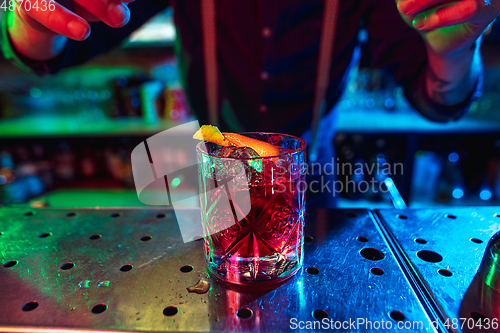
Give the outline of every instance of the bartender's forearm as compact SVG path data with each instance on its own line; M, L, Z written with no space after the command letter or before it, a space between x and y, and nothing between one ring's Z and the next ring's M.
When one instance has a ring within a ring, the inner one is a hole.
M40 32L30 27L14 12L10 12L8 17L8 34L13 46L19 54L29 59L37 61L46 61L54 58L62 52L67 42L67 38L63 36Z
M480 38L474 46L467 49L450 55L442 56L429 49L427 51L429 61L426 74L426 91L431 100L440 105L452 106L463 103L471 94L475 88L480 70L481 59L478 51L480 43Z

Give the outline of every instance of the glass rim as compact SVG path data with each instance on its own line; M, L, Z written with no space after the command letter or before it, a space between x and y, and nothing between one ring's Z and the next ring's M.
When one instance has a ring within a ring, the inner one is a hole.
M241 135L251 134L274 135L286 136L297 140L300 144L299 148L295 149L283 154L263 157L240 158L230 157L221 157L209 154L207 151L202 149L200 145L210 142L204 140L199 142L197 145L197 151L198 151L206 155L222 159L245 160L263 159L262 160L279 158L280 157L291 156L305 150L306 146L306 142L299 137L292 135L283 133L269 132L242 132L237 134L243 134Z

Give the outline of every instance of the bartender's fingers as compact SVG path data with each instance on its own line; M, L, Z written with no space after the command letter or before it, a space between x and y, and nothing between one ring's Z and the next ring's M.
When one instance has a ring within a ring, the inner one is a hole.
M412 22L413 27L420 30L428 30L451 26L467 22L477 13L477 6L475 1L459 0L458 1L433 9L415 16Z
M130 12L127 6L120 1L112 0L76 0L74 1L87 10L91 13L96 17L101 20L108 25L115 28L124 26L129 20L130 16Z
M75 40L83 40L87 38L90 32L90 26L84 19L70 11L68 9L54 1L50 1L50 7L49 5L49 1L47 1L47 10L36 10L32 8L28 10L28 8L25 2L17 2L18 10L21 17L26 23L30 24L29 19L25 20L25 16L28 16L32 19L56 34L62 35ZM42 3L41 6L44 8Z
M49 29L34 19L32 18L23 11L18 8L16 8L16 12L23 22L35 30L41 32L45 34L50 34L55 35L58 34Z
M402 14L411 15L421 12L436 6L441 5L455 1L453 0L397 0L398 9ZM461 0L466 1L468 0Z

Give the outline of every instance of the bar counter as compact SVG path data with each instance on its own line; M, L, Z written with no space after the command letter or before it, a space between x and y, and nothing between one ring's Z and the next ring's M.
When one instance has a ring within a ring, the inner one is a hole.
M207 274L202 239L184 243L172 209L29 209L21 207L0 207L0 258L3 266L0 270L0 331L20 332L87 331L206 331L269 332L305 330L309 328L349 331L392 331L403 327L409 332L465 332L474 331L460 325L460 318L493 318L488 306L482 305L478 292L477 270L490 237L500 229L500 207L468 207L439 209L399 210L319 210L308 212L306 219L303 268L297 275L273 289L261 290L237 287L223 283ZM211 283L208 293L189 293L186 288L195 285L201 278ZM192 209L192 219L199 219L199 211ZM450 326L455 317L459 322L458 329Z

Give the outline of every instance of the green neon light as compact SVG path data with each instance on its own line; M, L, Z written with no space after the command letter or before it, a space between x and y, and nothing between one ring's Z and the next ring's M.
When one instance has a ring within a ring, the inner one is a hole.
M172 187L174 187L174 188L180 185L181 181L179 177L178 179L177 177L173 179L171 183Z

